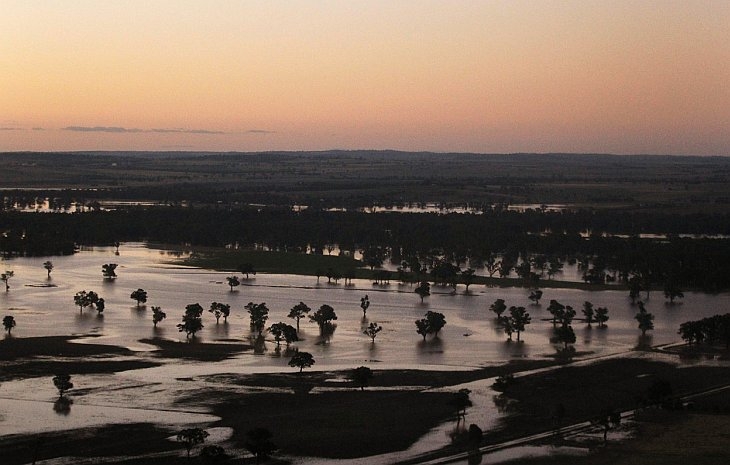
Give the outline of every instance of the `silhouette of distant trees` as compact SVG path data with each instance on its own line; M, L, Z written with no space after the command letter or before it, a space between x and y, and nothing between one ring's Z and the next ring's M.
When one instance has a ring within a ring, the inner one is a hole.
M443 251L441 256L458 257L469 251L470 258L485 257L485 269L491 276L498 272L496 265L500 261L500 275L506 275L519 261L529 264L530 257L584 256L596 275L604 275L626 284L631 275L640 270L646 271L643 285L662 286L670 276L677 280L677 287L714 291L730 288L730 239L681 237L677 234L730 234L730 214L670 214L579 210L558 212L533 210L516 212L500 209L485 209L479 214L437 215L414 213L387 214L352 211L327 211L315 209L294 212L288 207L244 208L235 209L164 207L129 208L112 211L98 211L75 214L55 213L32 215L10 211L0 212L4 233L0 238L0 253L7 255L56 255L73 253L78 245L112 244L118 241L143 240L220 247L234 243L242 246L260 244L271 250L306 251L309 244L337 243L341 250L375 252L406 257L415 256L425 257L435 250ZM637 237L646 231L669 234L665 241ZM559 266L552 258L547 261L548 274L558 272ZM606 233L583 238L580 233L587 230ZM439 276L433 279L452 285L447 276ZM543 261L535 259L533 265L540 265ZM612 234L624 234L630 237L620 237ZM212 232L210 223L217 226Z

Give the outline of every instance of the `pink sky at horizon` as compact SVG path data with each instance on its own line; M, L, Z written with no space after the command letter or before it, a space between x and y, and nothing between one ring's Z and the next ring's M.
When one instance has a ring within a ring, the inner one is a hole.
M646 154L730 155L730 2L713 0L679 1L595 0L537 1L222 1L162 0L76 1L6 0L0 11L0 151L133 150L185 150L218 151L382 149L494 153L551 152Z

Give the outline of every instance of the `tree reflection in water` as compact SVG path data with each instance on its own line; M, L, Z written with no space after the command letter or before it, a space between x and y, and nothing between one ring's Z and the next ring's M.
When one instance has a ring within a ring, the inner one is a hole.
M60 397L54 402L53 407L54 412L60 415L69 415L73 401L70 399L64 396Z

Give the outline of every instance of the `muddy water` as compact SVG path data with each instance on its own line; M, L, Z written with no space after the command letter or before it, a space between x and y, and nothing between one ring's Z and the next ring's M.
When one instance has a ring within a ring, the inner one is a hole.
M47 257L11 259L0 263L1 270L14 270L10 292L0 292L0 314L14 316L17 324L12 337L64 335L95 336L90 342L118 345L145 352L156 349L138 340L156 336L185 342L185 335L176 329L186 305L197 302L207 309L212 301L228 303L233 308L227 324L217 323L208 311L203 316L204 328L196 337L196 343L237 341L248 342L252 339L244 306L249 302L265 302L270 310L269 324L281 321L294 324L287 316L290 308L302 300L314 310L324 303L333 306L338 316L336 332L327 340L320 338L315 324L302 319L299 349L313 353L316 361L315 369L342 369L365 365L375 368L403 368L457 370L503 363L514 358L541 358L555 353L556 347L550 343L552 328L546 306L551 298L579 309L586 300L609 308L608 329L590 328L576 321L576 350L596 356L624 352L639 344L639 331L633 318L637 310L624 291L588 292L584 291L546 289L541 306L531 305L526 289L473 286L467 296L462 286L454 296L445 288L432 287L433 294L422 303L411 287L394 284L382 287L366 281L355 281L354 286L331 285L307 276L259 274L231 293L224 279L230 274L186 268L169 263L175 260L174 252L147 248L144 244L124 244L117 256L112 248L93 248L68 257L51 257L55 267L49 280L42 265ZM107 423L136 421L145 414L171 425L179 422L198 423L203 412L183 412L174 400L203 386L195 377L215 373L289 372L288 357L277 351L271 339L262 353L245 352L221 363L177 361L159 367L110 375L74 376L75 389L84 389L66 414L56 414L51 407L56 395L50 381L28 380L0 384L0 435L76 427L106 419ZM655 328L646 342L655 345L678 341L677 328L681 322L724 312L730 307L730 295L688 294L681 304L667 305L661 293L651 293L646 308L655 315ZM509 305L525 306L534 319L522 336L523 342L508 342L487 307L499 297ZM415 331L414 321L429 310L444 313L448 323L437 339L424 341ZM106 300L106 309L101 318L93 308L81 311L74 306L73 295L80 290L95 291ZM112 282L103 280L100 267L105 263L118 263L118 278ZM138 310L129 293L140 287L148 291L148 302ZM362 332L370 321L384 326L374 344ZM150 306L160 306L169 316L154 329ZM359 305L360 298L367 294L371 303L365 320ZM477 398L490 398L484 387L471 386ZM433 432L443 442L448 441L446 426ZM474 418L484 429L491 420ZM47 414L21 415L36 409ZM429 447L440 445L429 438Z

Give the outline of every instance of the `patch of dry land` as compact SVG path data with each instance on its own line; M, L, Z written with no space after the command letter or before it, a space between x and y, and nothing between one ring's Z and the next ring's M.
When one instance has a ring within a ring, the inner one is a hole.
M348 459L404 450L433 428L457 417L453 393L430 388L457 387L463 383L482 380L514 372L517 380L503 393L509 400L505 416L493 430L485 431L483 444L493 444L554 428L554 405L563 403L565 413L561 421L568 425L593 418L607 405L617 409L635 408L654 379L667 380L676 395L730 383L730 368L699 365L687 367L646 358L627 357L602 360L589 364L558 364L554 361L526 361L472 371L436 372L413 370L373 370L374 376L363 391L348 380L348 372L309 371L274 374L235 374L225 373L195 378L198 388L179 393L172 404L161 408L208 411L221 419L211 424L190 426L230 428L231 436L219 444L232 456L221 463L253 463L246 451L247 431L262 426L273 433L272 441L279 447L278 456L309 456ZM536 463L554 463L683 464L729 463L730 420L726 393L697 400L693 412L666 412L655 407L642 416L637 438L621 443L612 442L587 457L535 459ZM71 463L180 464L185 450L170 438L178 431L152 424L125 424L28 435L7 435L0 438L0 463L8 465L22 464L68 456ZM132 353L122 348L88 344L69 344L69 338L37 338L33 340L7 340L0 342L0 363L3 381L53 374L59 363L69 373L106 373L162 363L173 363L184 356L178 346L161 340L147 341L161 347L160 357ZM247 348L237 344L218 344L201 351L200 360L219 360ZM457 443L435 452L434 456L459 452L462 443ZM206 463L195 448L192 463ZM527 374L530 369L555 367ZM73 399L82 402L83 392Z

